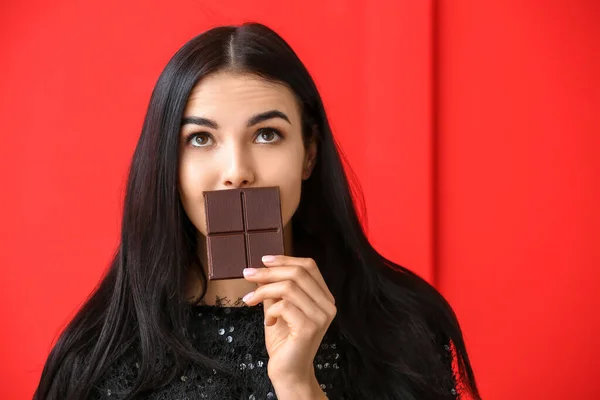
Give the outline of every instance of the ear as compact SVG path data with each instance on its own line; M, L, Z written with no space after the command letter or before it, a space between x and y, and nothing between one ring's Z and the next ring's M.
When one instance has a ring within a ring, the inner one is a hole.
M315 140L311 140L306 152L302 177L303 181L309 179L316 163L317 153L317 145Z

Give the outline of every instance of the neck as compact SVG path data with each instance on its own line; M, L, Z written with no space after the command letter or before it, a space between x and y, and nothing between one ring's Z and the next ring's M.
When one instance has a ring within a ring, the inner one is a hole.
M244 305L240 300L248 293L253 291L257 288L256 284L249 282L244 279L231 279L227 280L208 281L206 293L203 298L203 303L209 305L218 305L218 299L226 299L226 303L237 304ZM186 284L186 291L187 297L190 302L196 302L202 295L202 279L197 266L193 266L190 270ZM204 235L199 235L198 244L198 251L204 272L204 276L208 277L208 261L206 247L206 239ZM284 245L287 255L293 255L291 221L284 229Z

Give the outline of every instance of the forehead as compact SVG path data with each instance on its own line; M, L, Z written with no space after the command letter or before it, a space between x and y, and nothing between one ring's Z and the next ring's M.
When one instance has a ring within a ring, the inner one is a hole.
M228 72L217 72L209 75L201 79L191 92L187 102L185 114L191 115L212 117L216 118L226 116L229 120L236 115L243 117L267 110L277 109L285 113L291 118L298 118L299 109L297 100L292 91L285 85L269 81L253 75Z

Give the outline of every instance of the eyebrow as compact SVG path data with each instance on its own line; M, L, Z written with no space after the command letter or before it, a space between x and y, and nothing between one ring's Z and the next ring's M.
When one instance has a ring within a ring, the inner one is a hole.
M270 110L265 112L257 114L253 116L249 119L247 123L247 127L249 128L262 122L268 120L278 118L287 121L290 125L291 123L289 119L286 114L278 110ZM191 124L208 127L214 129L219 129L219 125L213 120L200 117L192 116L190 117L184 117L182 121L182 125Z

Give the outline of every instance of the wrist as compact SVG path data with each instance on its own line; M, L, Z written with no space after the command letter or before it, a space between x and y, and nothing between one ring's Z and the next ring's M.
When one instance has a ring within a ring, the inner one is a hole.
M316 400L327 399L327 397L321 388L315 376L307 381L285 381L281 380L277 381L272 381L273 387L274 387L279 400Z

